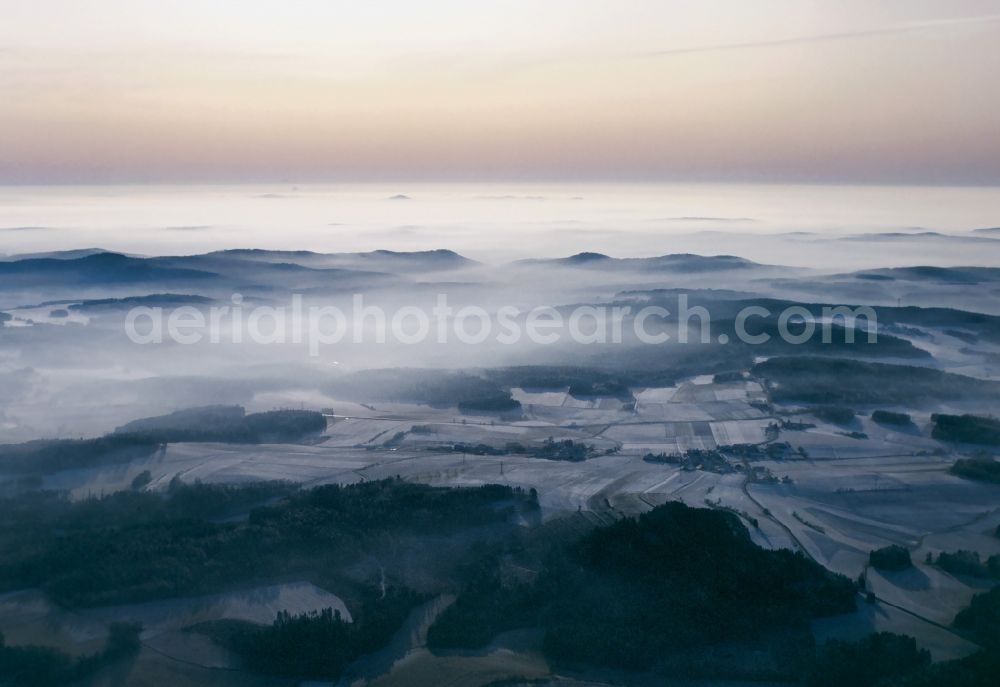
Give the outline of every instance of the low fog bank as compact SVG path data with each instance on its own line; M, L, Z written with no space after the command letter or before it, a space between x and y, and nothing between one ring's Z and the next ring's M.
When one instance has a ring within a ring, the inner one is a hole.
M0 261L0 442L46 437L97 436L131 420L202 404L242 405L253 411L284 407L316 409L330 405L344 393L336 381L363 370L394 368L481 370L527 365L572 366L627 373L637 386L642 372L665 378L746 369L760 359L777 356L823 355L931 367L981 379L1000 379L1000 269L983 267L823 270L727 255L674 253L642 258L620 258L592 252L487 265L452 251L337 253L296 251L232 250L188 256L145 258L97 250L40 255ZM819 324L813 335L791 345L779 335L780 313L797 304ZM869 344L865 320L840 319L827 327L826 307L871 306L878 322L878 341ZM766 344L741 341L738 319L750 307L748 334L767 337ZM181 336L168 331L175 316ZM154 318L161 326L160 338L153 336Z
M491 265L591 250L624 258L679 253L730 254L760 263L804 266L831 272L926 264L941 266L997 265L999 244L994 229L1000 222L1000 188L699 184L346 184L98 187L0 187L0 234L5 255L99 248L128 254L171 256L247 247L275 250L306 249L322 253L364 253L387 247L408 252L447 248Z

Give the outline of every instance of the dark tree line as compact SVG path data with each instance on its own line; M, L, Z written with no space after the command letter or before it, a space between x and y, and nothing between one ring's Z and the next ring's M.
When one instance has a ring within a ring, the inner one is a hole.
M775 401L796 401L820 404L857 404L914 405L951 400L983 398L995 398L1000 392L1000 383L946 372L930 368L867 362L840 358L812 357L781 357L769 359L754 366L754 374L775 383L770 391Z
M856 642L833 640L827 642L819 648L803 679L803 687L872 687L883 683L886 679L918 673L930 666L931 658L928 651L917 647L916 641L912 637L886 633L878 633Z
M1000 462L984 455L971 458L957 460L950 469L951 473L961 477L985 482L1000 483Z
M533 581L506 579L494 558L471 570L464 591L431 628L427 641L432 648L480 648L498 633L520 627L541 627L545 630L544 649L549 659L636 670L665 668L666 657L671 657L670 673L676 676L702 663L703 652L721 644L742 643L765 649L809 646L809 619L853 610L857 591L850 580L830 573L801 555L786 550L770 551L756 547L737 518L731 514L669 503L635 519L626 519L591 532L569 546L552 545L542 558L540 571Z
M0 472L19 474L32 473L45 473L110 464L123 463L150 456L161 447L161 443L153 438L135 435L108 435L94 439L38 440L20 444L0 445Z
M135 421L117 429L115 433L92 439L39 440L18 444L0 445L0 473L19 474L33 474L124 463L150 456L167 443L198 441L238 443L288 442L297 441L325 430L326 421L321 413L301 410L279 410L245 415L242 406L189 409L163 416Z
M326 420L320 412L301 410L277 410L248 414L240 406L214 406L202 408L189 409L161 416L134 421L116 429L116 435L133 436L162 443L201 441L236 443L253 443L297 441L311 434L318 434L326 429Z
M8 646L0 632L0 684L29 687L58 687L85 679L104 667L120 659L138 653L140 646L139 636L142 629L141 625L130 623L112 623L103 649L96 653L79 657L73 657L66 653L52 648L32 645L18 646Z
M997 418L978 416L969 414L959 415L935 414L930 417L934 423L932 434L933 438L945 441L990 445L1000 445L1000 422Z
M380 401L420 403L433 406L458 407L464 411L513 411L521 406L511 398L509 390L492 380L478 375L462 372L415 369L385 369L356 372L337 379L329 388L332 394L365 402L376 402Z
M884 410L875 410L871 416L873 421L883 425L904 426L912 424L912 419L909 414Z
M166 494L130 491L75 503L53 493L29 494L0 502L0 590L37 586L65 606L96 606L214 592L246 579L322 570L345 564L363 551L367 541L384 533L440 536L465 529L506 523L517 509L537 509L533 494L497 484L467 489L436 488L391 479L342 487L333 484L299 492L284 484L229 487L173 483ZM235 522L226 521L229 513L249 511L249 519Z
M383 595L369 589L350 621L343 619L338 611L329 608L299 615L291 615L286 611L280 612L272 625L263 627L247 623L240 623L223 634L208 629L208 634L241 656L248 668L261 673L290 677L335 680L351 662L386 645L414 607L425 599L411 590L389 587Z
M935 558L932 553L928 553L927 562L931 563L952 574L957 574L986 579L1000 579L1000 555L993 555L983 560L978 552L967 550L959 550L952 552L940 552Z
M898 545L890 545L870 552L869 559L870 564L875 568L880 570L899 571L912 567L912 562L910 552L906 547Z

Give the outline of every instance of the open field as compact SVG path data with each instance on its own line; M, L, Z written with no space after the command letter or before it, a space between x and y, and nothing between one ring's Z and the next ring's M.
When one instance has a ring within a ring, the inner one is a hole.
M947 474L955 456L926 434L926 419L916 414L913 428L886 428L860 416L846 429L803 414L790 416L812 426L782 431L776 440L790 445L783 458L729 459L728 470L694 469L642 460L645 453L672 453L742 444L767 444L766 428L779 419L763 410L764 391L757 382L714 384L703 376L674 387L635 390L636 406L598 397L575 403L567 393L514 390L524 407L521 417L508 419L461 414L452 409L401 403L341 406L329 415L326 436L314 445L173 444L150 458L121 465L63 472L46 477L46 487L68 490L77 497L128 488L134 476L147 469L153 477L145 489L164 489L175 476L186 482L231 483L281 479L308 485L353 483L395 476L432 485L465 486L500 483L537 490L544 519L575 512L600 525L672 500L731 511L740 516L761 546L797 548L829 569L855 579L862 575L877 601L850 617L822 625L822 632L852 634L867 628L912 634L939 659L967 655L974 646L947 628L956 612L986 585L981 581L957 578L923 562L927 553L970 548L985 557L1000 552L1000 540L992 534L1000 523L1000 486L973 482ZM417 651L404 658L419 674L474 674L499 679L511 674L489 666L523 664L524 675L541 676L546 672L530 655L438 658ZM510 442L536 447L550 438L592 445L594 454L584 462L546 460L524 454L480 455L452 449L454 444L503 448ZM881 573L868 567L868 551L896 543L911 549L915 567L903 573ZM201 651L199 640L166 633L163 651ZM390 672L378 684L395 684Z

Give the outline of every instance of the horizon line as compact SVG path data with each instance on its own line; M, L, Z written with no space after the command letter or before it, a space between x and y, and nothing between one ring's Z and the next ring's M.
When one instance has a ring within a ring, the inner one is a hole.
M443 177L432 179L395 178L347 180L334 178L293 180L288 179L232 180L116 180L94 181L0 181L0 188L123 187L270 186L323 186L328 185L365 186L412 185L418 186L461 185L569 185L656 186L660 185L693 186L801 186L951 188L1000 188L1000 179L979 181L950 181L815 179L794 180L790 179L777 179L637 178L633 179L611 178L554 178L519 179L498 177L467 179Z

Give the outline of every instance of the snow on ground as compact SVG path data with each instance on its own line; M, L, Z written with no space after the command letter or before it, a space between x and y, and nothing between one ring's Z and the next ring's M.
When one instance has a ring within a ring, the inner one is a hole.
M765 429L775 420L752 404L764 393L754 381L714 384L703 376L671 388L637 390L635 409L613 398L573 399L564 392L513 391L523 405L523 415L504 418L461 414L454 409L404 404L337 404L330 409L327 438L317 445L272 445L176 444L150 458L121 465L63 472L46 478L46 488L68 489L77 497L128 488L136 474L148 469L154 478L147 489L163 489L173 478L226 484L279 478L309 485L354 482L394 477L440 486L473 486L496 482L538 491L543 518L578 512L596 524L639 513L674 499L693 506L724 509L737 515L760 546L797 548L828 568L854 579L863 573L878 602L845 619L824 625L824 631L849 633L874 628L913 634L938 657L962 656L971 646L946 628L958 610L985 587L982 581L959 579L923 562L927 553L971 548L985 557L1000 552L1000 540L993 535L1000 522L1000 487L961 479L946 472L955 459L927 434L926 417L915 413L912 428L888 428L860 416L847 428L817 421L811 430L782 431L778 441L788 442L795 452L790 458L750 463L774 479L752 479L741 462L732 473L718 474L643 461L643 453L679 453L688 449L765 442ZM587 443L599 454L583 462L542 460L523 454L484 456L453 451L453 444L486 444L503 449L512 440L529 447L550 439ZM880 573L867 566L870 551L890 543L910 547L917 567L903 573ZM170 636L172 650L198 652L197 640Z
M864 602L859 602L858 610L854 613L825 618L812 622L812 629L819 643L831 638L843 639L857 641L874 632L891 632L913 636L921 647L930 651L933 660L940 661L960 658L975 652L977 647L949 630L927 623L899 609L880 603L871 604Z

